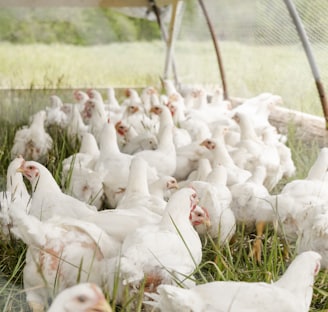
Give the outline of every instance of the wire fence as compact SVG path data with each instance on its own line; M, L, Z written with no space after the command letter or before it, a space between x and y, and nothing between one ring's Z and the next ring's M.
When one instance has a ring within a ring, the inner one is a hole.
M294 24L286 7L284 0L260 0L252 1L222 0L220 1L205 1L220 44L222 48L222 54L227 75L227 82L230 94L236 95L251 96L255 93L268 91L282 96L287 107L293 108L296 100L302 111L323 115L314 79L311 72L310 67ZM303 0L293 0L307 33L326 93L328 92L328 1L322 0L307 1ZM207 26L197 8L194 16L200 16L196 21L183 21L179 38L197 37L197 30L191 34L190 29L201 29ZM232 53L227 42L235 42L239 48L239 54ZM269 82L264 84L265 77L270 77ZM243 79L235 79L241 75ZM201 35L196 38L201 39Z

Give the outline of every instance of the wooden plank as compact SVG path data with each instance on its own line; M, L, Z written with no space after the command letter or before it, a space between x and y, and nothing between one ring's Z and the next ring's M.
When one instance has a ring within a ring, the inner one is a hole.
M172 10L171 19L170 21L167 42L167 46L165 63L164 68L163 78L166 79L168 78L168 72L170 67L172 63L173 50L175 35L175 30L177 14L182 2L178 0L173 0Z
M32 0L0 0L0 7L61 7L59 6L66 7L138 7L142 6L149 7L149 0L68 0ZM161 6L172 4L173 0L156 0L156 5Z
M326 126L325 119L321 117L285 108L280 106L276 106L269 116L269 120L272 125L276 127L279 133L287 134L289 129L293 129L296 137L306 143L317 143L321 147L328 146L328 132L325 126Z

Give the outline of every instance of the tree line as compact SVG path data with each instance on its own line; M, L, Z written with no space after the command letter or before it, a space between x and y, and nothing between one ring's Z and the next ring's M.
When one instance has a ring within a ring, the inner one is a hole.
M68 44L81 45L107 44L113 42L151 40L161 39L161 33L156 21L151 21L144 18L134 18L118 12L110 8L2 8L0 12L0 41L8 41L14 43L47 43L60 42ZM278 44L294 43L298 41L298 37L283 0L203 0L209 13L213 25L219 38L223 40L230 40L243 41L251 43ZM325 14L328 10L328 0L293 0L312 42L328 42L328 19ZM186 0L179 35L182 39L199 40L209 39L209 31L197 0Z

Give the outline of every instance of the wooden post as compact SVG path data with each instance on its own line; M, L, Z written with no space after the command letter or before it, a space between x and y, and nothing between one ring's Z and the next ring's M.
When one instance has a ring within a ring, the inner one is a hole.
M174 38L175 34L175 30L176 18L179 7L181 1L177 0L174 0L172 4L172 11L171 18L169 26L169 32L167 40L167 49L165 62L164 73L164 77L162 78L167 79L168 77L168 71L172 61L173 49Z
M314 77L319 96L323 111L325 121L325 125L326 131L328 128L328 104L327 99L323 85L321 81L319 71L314 58L311 47L305 29L294 5L292 0L284 0L290 15L295 25L297 31L302 43L304 49Z
M168 37L166 31L163 24L161 20L159 8L156 4L155 0L149 0L150 5L156 17L156 19L161 31L162 37L165 43L167 48L168 48ZM179 85L179 81L178 78L176 65L174 57L172 51L172 68L174 79L176 85Z
M222 82L223 96L226 101L228 98L228 94L226 82L224 69L220 51L216 35L208 14L204 4L203 0L199 0L200 5L203 11L203 13L206 19L212 38L215 49L216 54L220 72Z

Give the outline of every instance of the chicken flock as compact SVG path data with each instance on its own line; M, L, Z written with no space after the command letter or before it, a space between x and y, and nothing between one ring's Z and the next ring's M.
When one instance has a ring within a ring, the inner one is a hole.
M115 304L123 303L127 296L138 297L142 288L144 311L180 311L308 311L311 303L314 279L320 268L328 268L328 196L324 189L327 185L328 148L322 148L307 177L301 180L293 180L285 185L279 194L271 194L282 178L293 178L296 169L285 138L269 123L269 113L283 99L270 93L263 93L234 106L217 91L211 97L203 87L194 87L178 90L170 80L165 80L162 94L151 85L139 93L134 89L127 89L124 101L118 102L114 88L108 87L107 99L96 89L74 91L74 103L66 103L56 95L50 97L50 105L33 115L29 124L16 132L11 151L12 160L7 171L7 186L1 196L0 224L3 234L23 241L27 245L26 261L23 273L24 288L27 302L33 312L50 311L62 312L111 311L103 293L115 299ZM202 260L203 238L210 237L222 247L232 240L239 224L244 224L247 233L257 233L249 255L260 263L262 254L262 237L267 225L272 226L289 246L294 246L297 255L281 278L273 284L220 281L196 285L194 276ZM78 142L76 152L62 161L61 181L57 182L45 165L54 143L47 131L48 126L62 127L72 144ZM48 306L49 298L54 298L52 305Z

